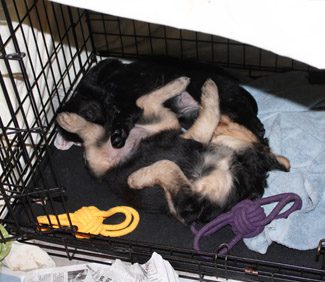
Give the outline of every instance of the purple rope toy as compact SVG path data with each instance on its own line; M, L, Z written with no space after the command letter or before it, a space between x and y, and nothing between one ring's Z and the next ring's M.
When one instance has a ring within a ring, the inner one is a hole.
M194 248L196 251L200 251L200 247L199 243L202 238L210 235L216 232L226 225L230 225L236 236L227 244L222 244L219 249L218 253L225 256L231 248L243 238L250 238L255 236L262 232L265 226L275 219L286 218L293 212L302 208L302 200L297 194L291 193L284 193L260 199L254 201L246 199L235 205L230 211L220 215L204 226L201 229L197 230L193 224L190 228L195 235L194 242ZM273 203L274 202L279 202L270 213L267 217L261 205ZM294 204L288 209L282 213L279 212L290 202Z

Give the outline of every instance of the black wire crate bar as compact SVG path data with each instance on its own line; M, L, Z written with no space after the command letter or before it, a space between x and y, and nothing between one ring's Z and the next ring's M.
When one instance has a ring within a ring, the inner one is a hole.
M248 80L291 71L303 71L310 74L310 79L320 83L324 77L322 73L307 65L262 49L222 37L98 13L42 0L31 1L25 0L10 1L0 0L0 170L0 222L9 233L9 237L0 232L0 243L15 239L25 243L38 245L53 255L82 260L110 264L114 259L142 263L148 260L153 252L159 253L184 277L200 281L214 281L218 277L248 281L275 281L316 282L325 280L325 242L321 239L317 250L301 251L295 250L273 243L265 255L249 250L241 240L227 255L217 255L218 246L228 242L233 234L229 227L208 239L201 254L193 250L193 235L189 227L164 214L157 215L140 210L140 225L132 233L120 238L113 238L93 234L86 239L81 239L76 235L83 235L73 223L70 214L83 207L96 206L103 211L122 203L104 184L95 180L84 165L83 147L74 145L68 150L57 149L56 142L59 135L56 124L57 111L71 98L81 78L97 63L104 59L113 57L128 61L139 58L161 58L165 56L185 60L189 58L214 64ZM48 217L50 224L44 226L38 222L38 216ZM65 224L59 220L59 215L65 215L67 219Z
M110 264L112 260L119 259L133 263L135 262L142 263L146 262L150 257L153 251L161 254L163 258L169 261L176 270L181 271L186 271L185 277L190 277L190 273L198 275L202 281L210 281L208 277L232 279L237 279L247 281L316 281L324 281L325 271L312 269L307 267L298 267L293 265L278 263L271 263L267 261L250 259L231 255L225 256L219 256L215 254L203 252L199 254L189 250L177 248L172 248L168 246L135 242L128 240L98 237L91 240L82 241L74 239L69 236L63 237L52 234L47 237L34 235L27 236L28 239L35 239L34 243L54 254L61 256L65 256L71 259L78 259L93 262L105 263ZM318 259L324 260L323 256Z

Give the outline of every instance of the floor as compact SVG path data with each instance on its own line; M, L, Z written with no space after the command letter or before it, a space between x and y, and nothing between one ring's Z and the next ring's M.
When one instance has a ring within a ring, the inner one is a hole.
M21 282L40 281L38 280L29 280L26 277L27 272L21 271L12 271L3 265L0 265L0 281L7 282ZM51 255L51 258L54 260L56 267L71 266L76 266L80 264L87 264L87 262L93 258L88 255L86 256L78 255L78 259L74 259L70 260L66 257L62 256L64 253L57 252L56 255ZM236 280L226 280L222 278L210 277L207 276L201 277L197 274L190 273L184 272L175 272L178 274L180 282L203 281L210 282L208 281L226 282L224 281L231 282L239 282ZM67 277L65 279L67 280L61 280L64 278L60 277L60 279L54 281L65 282L75 281L71 280ZM102 261L102 262L111 264L115 261L110 260ZM126 269L129 270L130 263L126 263ZM40 270L37 274L42 273L44 270ZM77 280L80 281L87 281L85 280ZM47 281L46 279L41 281ZM165 279L160 281L166 281ZM153 281L152 279L148 281ZM123 282L125 281L123 278Z

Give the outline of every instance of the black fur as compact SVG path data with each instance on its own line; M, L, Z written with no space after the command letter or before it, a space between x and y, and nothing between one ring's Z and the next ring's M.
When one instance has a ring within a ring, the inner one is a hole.
M219 213L230 208L241 199L260 197L264 191L268 171L272 169L285 169L276 160L272 159L267 142L264 138L264 127L257 117L257 104L251 95L239 86L238 82L223 71L209 65L193 63L167 62L137 61L126 66L117 60L105 60L96 65L80 82L71 100L62 107L61 112L71 112L79 114L87 120L105 126L106 136L110 136L114 147L122 147L128 135L130 130L141 115L141 111L136 105L137 98L165 84L175 78L184 75L191 77L191 82L187 90L196 100L200 99L202 86L207 77L212 78L218 86L219 92L221 113L227 115L234 121L244 126L254 133L259 139L260 143L256 143L253 147L236 153L232 158L231 173L235 180L233 188L224 206L218 206L200 195L195 194L188 186L180 187L172 197L178 215L187 223L197 220L205 221ZM158 133L142 141L136 151L104 175L102 180L106 182L111 190L118 194L130 204L134 206L152 211L166 211L167 208L163 190L158 187L140 190L131 190L127 183L128 176L139 169L161 160L169 160L175 162L181 169L187 178L193 181L201 176L209 173L213 168L205 165L201 156L208 153L217 153L217 149L189 139L180 138L180 131L173 130ZM197 116L197 112L190 111L179 116L184 128L188 128ZM173 98L165 104L177 113ZM81 140L77 136L63 134L69 140Z
M180 137L180 132L175 130L161 132L142 141L138 149L126 160L111 170L107 172L103 178L113 192L117 194L133 206L155 212L155 211L164 212L168 211L162 188L156 187L140 190L134 190L129 188L127 181L129 175L139 169L150 165L162 159L173 161L180 167L188 179L192 181L204 175L209 173L210 167L205 166L202 156L208 154L218 153L218 149L213 146L203 144L190 139L185 139ZM231 169L232 177L236 180L225 204L222 206L215 204L185 186L175 188L176 193L172 194L172 199L179 218L184 222L188 224L194 221L200 221L205 222L213 218L222 212L229 209L241 200L246 199L254 199L262 196L267 185L266 181L269 171L275 169L285 170L269 152L265 152L267 146L256 143L252 148L246 149L233 155Z
M239 85L238 81L222 69L216 67L209 64L198 63L194 62L158 58L147 60L138 60L130 64L124 64L115 59L108 59L100 62L85 75L77 87L71 99L58 112L72 112L80 115L89 121L103 125L111 139L113 147L118 148L123 147L130 130L141 115L141 111L136 105L137 98L155 89L180 76L187 76L191 78L191 82L187 90L196 100L200 101L201 87L207 78L211 78L218 86L219 90L221 112L228 115L232 120L245 126L262 139L264 135L264 127L257 117L257 106L253 97ZM184 128L189 128L198 113L192 111L178 117ZM61 129L65 139L73 141L81 141L78 137ZM177 113L176 101L172 99L165 104Z
M219 214L232 208L235 204L244 199L256 199L262 197L264 190L267 186L267 179L269 171L274 170L288 171L287 168L280 164L265 144L255 143L252 147L236 153L233 157L230 169L233 179L236 180L224 206L219 206L204 198L197 194L193 193L189 190L183 190L173 199L178 210L179 215L186 223L190 223L195 220L204 221L202 222L208 221L215 217ZM209 151L209 146L204 148L201 154L204 152Z
M127 159L120 163L115 167L107 172L102 179L112 191L133 206L154 212L166 212L167 210L166 202L163 190L159 187L149 188L151 189L136 190L130 189L127 183L128 176L132 173L143 167L148 166L162 159L174 161L184 170L184 174L189 177L191 176L193 163L200 159L200 153L204 147L201 143L191 140L180 138L180 131L173 130L171 131L164 131L145 139L141 141L140 145L136 151Z

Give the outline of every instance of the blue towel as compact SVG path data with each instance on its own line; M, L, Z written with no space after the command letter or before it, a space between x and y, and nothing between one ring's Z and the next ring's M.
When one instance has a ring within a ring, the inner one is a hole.
M325 226L324 222L325 216L325 85L312 85L308 83L307 74L303 72L291 72L258 79L250 83L243 85L255 98L259 107L259 116L265 126L266 134L270 141L270 146L275 153L286 156L291 161L291 171L288 173L276 171L271 172L268 179L268 187L265 192L264 197L285 192L295 192L302 198L303 204L302 209L293 213L286 219L275 220L265 227L264 231L256 237L243 240L249 249L262 253L266 253L268 247L273 241L294 249L305 250L316 248L320 239L325 239ZM274 204L263 206L267 215L275 205Z

